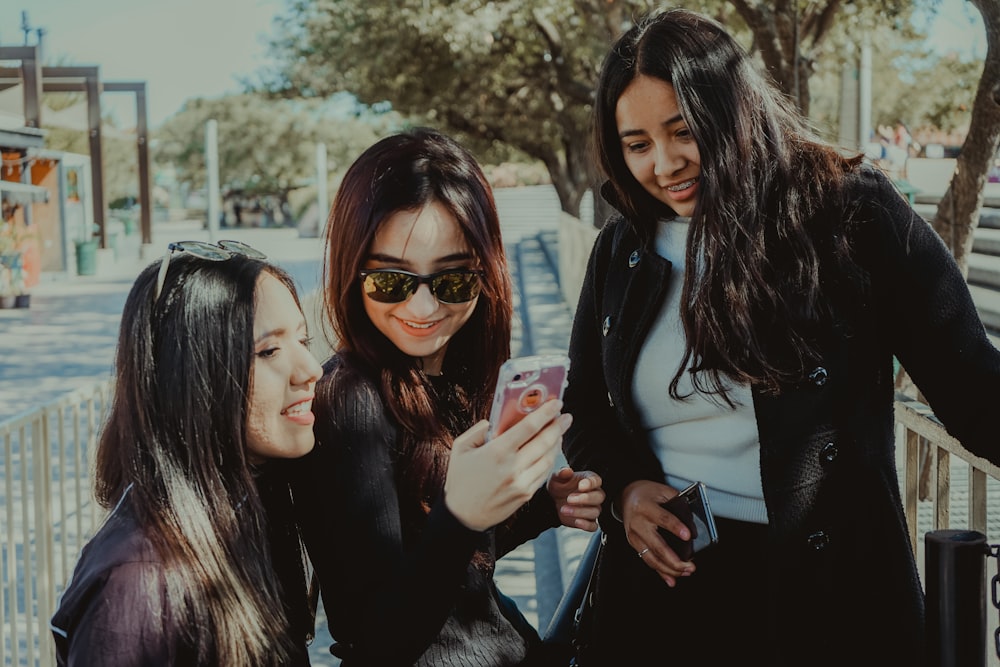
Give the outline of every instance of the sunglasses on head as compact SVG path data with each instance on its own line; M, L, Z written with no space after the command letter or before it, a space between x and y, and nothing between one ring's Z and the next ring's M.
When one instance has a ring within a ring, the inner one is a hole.
M432 294L442 303L451 304L465 303L477 297L481 290L481 271L469 269L449 269L431 274L421 275L406 271L393 269L372 269L359 271L364 293L374 301L382 303L401 303L410 298L417 290L421 284L427 284Z
M225 261L236 255L244 256L254 259L267 259L265 254L239 241L222 240L215 244L199 241L185 241L169 243L159 269L154 301L158 300L165 281L171 256L175 252L181 252L193 255L201 259L212 261Z

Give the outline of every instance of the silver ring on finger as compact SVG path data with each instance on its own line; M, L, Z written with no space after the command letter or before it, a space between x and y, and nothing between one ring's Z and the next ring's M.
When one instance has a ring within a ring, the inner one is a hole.
M651 549L647 547L638 552L638 556L641 560L645 554Z

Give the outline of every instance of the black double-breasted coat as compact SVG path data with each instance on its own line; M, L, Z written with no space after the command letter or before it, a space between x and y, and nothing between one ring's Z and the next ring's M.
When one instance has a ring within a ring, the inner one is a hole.
M903 364L945 426L972 452L1000 464L1000 433L995 428L1000 396L1000 353L988 340L960 270L934 230L914 212L882 173L864 166L849 177L844 201L822 212L809 228L818 236L848 235L856 270L847 272L826 257L820 271L835 316L813 334L820 357L802 368L800 381L783 387L777 394L752 387L760 445L760 471L768 516L768 572L747 572L746 577L767 577L768 600L759 600L760 613L767 613L775 664L842 665L919 664L923 656L923 593L911 549L899 493L894 446L894 356ZM609 503L620 498L625 485L642 478L664 483L664 473L638 420L632 380L640 348L662 305L671 276L670 264L641 239L620 215L608 221L595 242L580 295L570 346L571 368L564 406L575 418L563 445L573 468L594 470L602 475ZM624 530L606 506L601 522L608 539L599 574L592 642L650 641L650 656L663 655L664 637L635 638L622 626L625 606L641 605L663 617L667 629L671 613L684 613L658 601L667 586L636 586L636 569L648 570L625 540ZM725 642L725 624L733 621L722 602L711 632ZM829 248L828 239L816 238L817 248Z

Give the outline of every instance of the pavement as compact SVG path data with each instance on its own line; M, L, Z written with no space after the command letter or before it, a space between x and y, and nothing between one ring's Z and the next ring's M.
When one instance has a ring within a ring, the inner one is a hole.
M135 234L119 240L117 251L108 250L99 258L97 276L43 274L43 281L32 289L30 308L0 310L0 421L17 417L73 390L94 385L111 377L121 312L133 280L146 265L159 260L169 241L235 239L266 252L271 260L288 270L296 281L315 335L319 330L316 321L316 292L321 280L322 239L300 237L296 229L229 228L209 233L200 221L155 222L152 243L143 246ZM516 219L503 227L515 286L516 314L512 346L514 355L567 350L572 313L560 294L555 268L556 238L554 218L552 224ZM549 531L499 560L496 575L498 586L518 603L528 620L543 632L591 535L565 527ZM329 654L330 637L321 607L311 653L312 665L336 667L340 662ZM319 334L313 352L324 359L330 347Z

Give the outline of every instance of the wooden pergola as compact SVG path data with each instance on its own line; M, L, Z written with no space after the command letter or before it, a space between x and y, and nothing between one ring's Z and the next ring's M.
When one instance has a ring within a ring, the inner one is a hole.
M145 82L101 82L97 66L59 67L43 67L39 60L38 46L0 47L0 61L20 61L20 68L0 68L0 91L23 84L25 127L40 129L42 121L42 92L84 92L86 96L88 129L93 191L92 196L94 219L97 225L100 247L106 248L107 237L105 219L102 138L100 96L101 92L127 92L135 95L137 124L136 131L139 189L141 239L143 244L151 243L151 215L152 207L148 151L148 130Z

